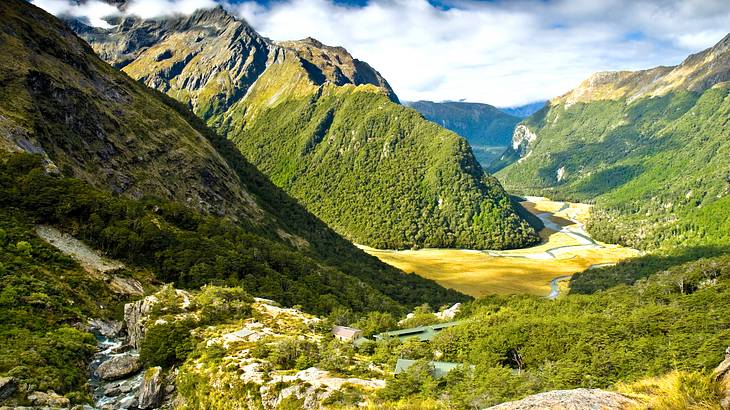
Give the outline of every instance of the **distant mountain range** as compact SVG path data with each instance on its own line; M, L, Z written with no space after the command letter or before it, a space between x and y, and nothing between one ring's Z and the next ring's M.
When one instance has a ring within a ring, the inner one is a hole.
M549 101L539 101L519 106L507 107L500 107L499 110L511 115L522 118L525 118L533 114L543 108Z
M425 118L450 130L467 139L480 163L486 168L494 160L499 157L510 144L515 125L520 122L521 118L508 114L497 108L488 104L460 102L444 102L418 101L416 102L404 102L404 105L412 107L421 113Z
M510 149L502 158L503 170L497 175L509 190L532 194L544 194L552 197L596 202L591 230L604 240L643 247L652 247L675 244L705 244L728 239L730 228L728 217L730 186L730 129L727 122L730 111L730 35L711 48L690 56L678 66L660 67L641 71L601 72L593 75L567 94L551 100L546 107L524 120L516 129Z
M353 241L381 248L433 247L500 248L522 247L538 241L535 230L520 216L497 181L485 174L464 139L423 119L414 111L398 104L398 99L386 80L366 63L353 58L344 48L326 46L313 39L276 43L260 36L243 21L238 20L220 8L196 11L192 16L166 19L145 20L129 17L112 22L116 26L108 30L88 27L77 21L70 23L101 57L136 79L182 102L233 142L248 160L335 230Z

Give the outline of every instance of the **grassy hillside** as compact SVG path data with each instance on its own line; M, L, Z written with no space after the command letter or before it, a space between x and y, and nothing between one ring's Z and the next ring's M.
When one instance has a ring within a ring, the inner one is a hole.
M588 228L601 240L644 248L728 242L725 228L729 222L724 204L730 191L730 168L727 119L730 115L730 98L727 84L721 81L730 67L727 63L728 41L724 40L713 48L690 58L676 68L659 68L642 72L603 73L562 97L553 100L550 105L522 122L533 136L514 142L520 149L506 156L518 161L500 171L498 176L508 190L597 203L595 217ZM647 85L646 77L660 79Z

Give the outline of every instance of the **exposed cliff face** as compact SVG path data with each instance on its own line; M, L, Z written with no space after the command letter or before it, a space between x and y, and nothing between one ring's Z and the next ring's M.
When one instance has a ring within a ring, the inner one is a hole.
M519 124L515 129L512 139L512 144L511 148L518 153L520 157L525 157L528 151L528 146L532 143L537 139L537 135L532 132L529 127L523 124Z
M343 48L326 46L313 39L275 43L259 35L245 21L236 19L220 7L210 9L201 9L189 16L144 20L132 16L110 21L117 25L110 29L91 28L76 20L70 22L75 31L91 44L100 57L151 87L166 93L186 104L198 115L207 119L224 112L233 104L243 98L252 84L261 76L268 66L286 50L302 58L312 81L320 85L328 81L336 85L353 84L372 84L387 91L393 100L397 98L385 79L367 64L354 58Z
M15 2L5 1L0 7L6 29L0 33L0 139L0 146L7 150L40 153L49 161L49 168L87 181L100 188L137 198L147 195L155 195L172 199L209 212L235 214L239 212L254 221L264 217L264 213L237 175L206 138L173 110L155 97L149 90L113 69L96 57L87 45L62 24L35 7L25 7L22 15Z

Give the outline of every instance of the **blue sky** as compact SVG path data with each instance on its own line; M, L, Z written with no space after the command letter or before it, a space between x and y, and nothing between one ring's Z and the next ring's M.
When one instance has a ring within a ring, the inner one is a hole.
M730 29L730 0L500 0L486 1L464 0L133 0L128 12L145 17L191 12L199 7L208 7L221 3L230 11L247 20L257 31L274 40L289 40L311 36L327 44L344 46L357 58L368 62L385 76L402 99L461 100L489 103L500 106L513 106L564 94L593 72L609 70L633 70L680 63L687 55L711 46L724 37ZM54 13L68 13L87 16L100 25L105 24L100 17L109 12L108 5L92 0L80 7L68 6L68 0L33 0L36 4Z

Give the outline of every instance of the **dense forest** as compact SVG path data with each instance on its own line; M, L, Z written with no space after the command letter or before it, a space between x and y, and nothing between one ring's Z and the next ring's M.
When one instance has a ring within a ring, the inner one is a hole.
M498 175L508 189L533 194L542 194L554 198L596 203L589 230L597 239L647 249L664 246L709 244L727 241L728 216L725 205L730 188L726 121L730 108L727 87L716 87L702 93L686 92L671 93L661 97L643 98L628 103L624 100L577 103L569 107L562 105L546 108L526 120L525 124L539 135L536 141L528 148L531 152L528 159L502 170Z
M506 193L495 179L485 174L473 155L467 142L456 135L425 120L416 111L393 103L386 94L368 86L357 87L324 85L321 89L308 83L296 63L286 62L275 69L271 68L253 88L245 100L230 111L227 127L220 132L230 136L246 157L256 165L278 185L298 199L311 211L334 229L355 242L379 248L452 247L483 249L501 249L527 246L538 241L534 229L517 215ZM289 77L301 79L288 85L290 96L285 98L276 92L279 83ZM269 107L273 93L280 101Z

